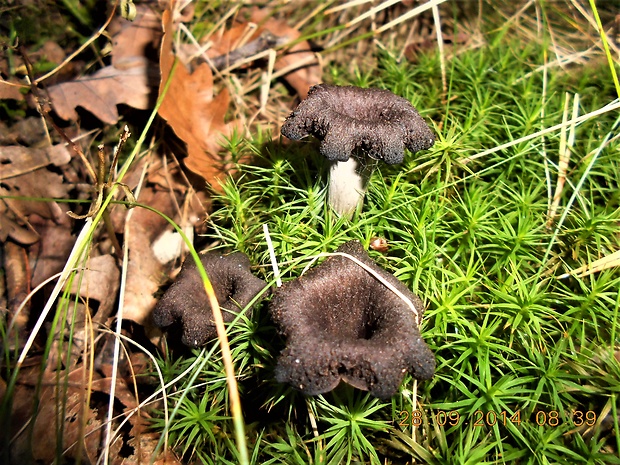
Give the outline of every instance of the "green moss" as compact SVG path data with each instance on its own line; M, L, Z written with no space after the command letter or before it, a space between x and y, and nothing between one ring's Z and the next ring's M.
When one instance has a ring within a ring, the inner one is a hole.
M398 62L391 53L380 53L377 68L348 75L344 68L331 70L332 82L387 88L411 100L439 134L435 146L398 166L382 166L373 176L363 210L351 222L336 218L325 205L326 168L313 141L281 145L266 138L234 146L235 156L254 154L255 165L239 165L240 178L228 181L211 217L212 235L222 246L247 252L266 280L274 280L262 226L267 223L284 280L298 276L311 257L355 238L367 246L373 236L386 237L390 247L386 255L371 251L373 258L415 291L428 305L422 332L438 358L437 376L418 386L418 413L412 414L412 383L408 380L390 405L381 405L349 390L305 400L271 381L273 363L283 344L273 338L264 306L258 313L266 328L250 324L241 328L236 364L244 367L246 416L257 419L250 429L255 446L255 463L335 463L359 460L365 463L406 463L413 456L427 463L618 463L619 420L606 419L612 430L601 427L602 416L615 412L619 365L612 352L618 347L620 271L612 270L582 278L559 279L560 275L620 248L618 143L613 139L591 167L587 165L613 125L617 113L605 114L577 126L566 183L556 218L547 228L547 207L556 188L560 130L528 140L465 163L463 159L561 123L566 93L580 93L580 116L613 101L613 86L604 67L550 69L543 101L542 51L534 42L524 46L505 35L481 48L461 53L447 63L449 90L442 103L439 56L424 55L417 64ZM580 415L597 416L598 423L587 432L575 429ZM561 227L555 228L582 176L585 180ZM410 439L413 418L423 423L415 442ZM321 436L314 437L308 411L316 418ZM208 456L215 446L206 444L202 454ZM221 375L210 381L225 386ZM271 417L266 406L279 413Z

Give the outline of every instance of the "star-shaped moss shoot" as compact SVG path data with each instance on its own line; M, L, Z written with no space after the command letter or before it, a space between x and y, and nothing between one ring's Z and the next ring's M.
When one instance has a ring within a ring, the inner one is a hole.
M346 253L366 265L375 275L352 260L340 255L332 256L300 278L286 283L276 291L270 304L270 312L279 330L286 337L286 346L278 360L275 379L288 384L308 395L317 395L334 389L341 380L357 388L369 391L375 396L385 400L395 394L406 373L410 372L417 380L431 379L435 369L435 357L421 337L416 319L422 318L423 304L398 279L375 264L358 241L352 241L337 248L337 253ZM393 289L386 286L386 281Z
M217 336L212 310L205 293L202 281L193 258L189 257L184 263L176 280L159 301L153 312L153 320L156 326L165 328L180 320L182 327L182 342L191 347L200 347ZM245 308L254 298L261 291L266 287L266 283L251 273L249 260L245 254L238 252L227 255L223 255L218 252L209 252L201 256L201 261L212 285L222 312L224 322L231 322L241 309Z
M414 152L430 148L434 143L435 137L427 124L409 101L387 90L320 84L311 88L308 95L286 119L281 129L281 134L290 139L297 140L312 135L321 140L320 151L331 163L329 186L329 203L338 214L350 217L361 202L366 191L367 182L378 159L388 164L403 163L405 147Z

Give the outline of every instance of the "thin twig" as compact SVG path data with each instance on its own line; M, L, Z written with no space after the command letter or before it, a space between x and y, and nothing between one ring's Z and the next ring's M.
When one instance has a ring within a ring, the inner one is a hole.
M264 31L258 38L242 46L237 48L226 54L211 58L209 65L215 69L220 71L232 67L242 60L252 57L262 52L284 45L289 40L285 37L278 37L268 31Z

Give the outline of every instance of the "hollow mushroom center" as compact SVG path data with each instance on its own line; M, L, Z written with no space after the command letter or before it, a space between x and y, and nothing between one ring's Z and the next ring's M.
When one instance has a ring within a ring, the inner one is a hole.
M348 318L341 319L329 318L324 318L318 328L333 337L344 340L370 340L375 336L379 329L378 322L370 318L367 311L363 311L359 317L352 320Z
M349 292L343 291L336 300L321 298L319 305L326 310L313 321L308 321L309 331L321 333L330 338L344 342L349 342L365 340L370 341L380 333L382 328L381 319L375 316L376 303L372 296L358 292ZM300 306L305 305L301 301Z

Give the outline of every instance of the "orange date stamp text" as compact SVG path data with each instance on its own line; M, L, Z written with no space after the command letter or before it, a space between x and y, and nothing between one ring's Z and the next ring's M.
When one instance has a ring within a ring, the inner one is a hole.
M489 427L513 425L518 427L523 422L532 422L539 426L554 427L567 423L574 427L587 426L593 426L597 419L597 413L591 410L586 411L578 410L566 411L563 416L558 410L536 410L531 418L522 417L522 411L518 409L512 412L504 411L490 411L476 410L473 415L465 417L455 410L439 410L432 413L427 420L438 426L449 428L465 424L470 424L474 427ZM403 409L398 415L398 424L401 428L422 426L423 422L423 412L419 410L408 411Z

